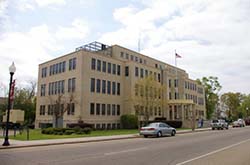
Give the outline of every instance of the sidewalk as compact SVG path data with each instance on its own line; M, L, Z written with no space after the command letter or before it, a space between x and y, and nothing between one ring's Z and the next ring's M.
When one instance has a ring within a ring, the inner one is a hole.
M2 146L2 144L0 145L0 149L8 149L15 148L32 147L40 146L57 145L66 144L85 143L92 142L107 141L114 140L129 139L142 137L138 135L140 134L130 134L126 135L122 135L106 136L91 137L75 138L58 139L42 140L38 140L24 141L9 139L10 145L11 146ZM179 130L181 131L177 131L177 134L191 133L194 131L188 130ZM198 129L197 129L193 132L198 132L211 130L211 128L200 128ZM0 138L0 142L2 142L3 144L4 139L2 138Z

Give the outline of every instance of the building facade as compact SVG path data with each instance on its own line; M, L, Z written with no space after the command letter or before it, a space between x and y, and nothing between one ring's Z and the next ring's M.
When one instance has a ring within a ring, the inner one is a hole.
M135 85L138 80L151 75L157 81L166 86L166 91L162 97L168 103L164 108L160 108L149 118L153 120L156 118L163 117L167 120L179 120L183 121L183 127L189 126L193 115L195 119L206 118L205 99L204 88L195 81L190 79L185 71L181 69L117 45L109 46L96 42L94 42L78 48L73 52L39 65L38 86L36 114L36 120L35 124L36 128L43 127L44 125L53 124L55 116L53 110L58 102L62 108L63 114L60 118L61 126L65 127L70 123L75 123L81 120L87 123L92 123L98 129L111 129L120 128L120 116L124 114L135 114L133 102L131 99L135 94ZM68 107L66 111L64 110L66 106Z

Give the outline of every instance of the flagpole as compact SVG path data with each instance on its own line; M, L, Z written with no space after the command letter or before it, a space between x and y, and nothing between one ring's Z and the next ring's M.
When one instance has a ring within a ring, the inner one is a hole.
M176 82L176 86L175 89L176 93L175 96L176 94L176 99L178 99L178 79L177 66L177 61L176 52L176 48L175 51L175 55L174 53L175 59L175 66L176 74L176 78L175 82L176 80L175 84Z

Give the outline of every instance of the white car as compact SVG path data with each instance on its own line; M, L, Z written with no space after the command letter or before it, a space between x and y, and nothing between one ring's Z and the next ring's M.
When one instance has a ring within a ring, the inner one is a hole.
M242 119L238 119L238 120L233 122L233 127L245 127L245 121Z

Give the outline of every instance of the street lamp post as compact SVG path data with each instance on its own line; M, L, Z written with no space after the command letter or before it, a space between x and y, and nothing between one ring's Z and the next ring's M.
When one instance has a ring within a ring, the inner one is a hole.
M6 132L4 142L2 145L4 146L8 146L10 145L9 142L8 132L9 128L9 118L10 114L11 102L11 97L10 99L11 95L10 97L11 93L11 89L13 76L16 70L16 68L14 64L14 61L10 67L9 66L10 78L9 90L8 101L8 106L7 113L6 128Z

